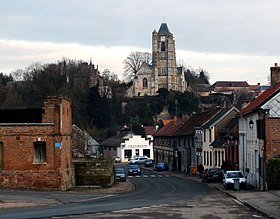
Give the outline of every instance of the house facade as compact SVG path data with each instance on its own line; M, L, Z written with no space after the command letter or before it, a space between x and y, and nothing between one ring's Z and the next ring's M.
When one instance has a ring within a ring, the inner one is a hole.
M240 169L244 172L247 177L247 182L260 190L267 190L266 169L267 160L280 156L280 105L280 83L277 83L264 92L250 104L238 113L239 119L239 140L240 138L239 157Z
M72 126L72 150L73 158L76 159L82 158L86 156L95 158L99 157L99 143L91 136L84 130L82 130L77 126L74 123Z
M224 145L220 144L219 143L220 138L220 134L233 117L235 116L238 111L235 107L231 107L233 108L219 110L213 117L201 126L202 134L203 134L202 139L203 139L202 144L202 151L201 156L202 164L203 164L205 168L217 167L221 168L223 161L225 161L225 149Z
M15 188L42 189L50 188L55 189L68 189L72 187L72 151L71 142L72 126L71 101L62 97L47 97L42 108L30 109L6 109L0 110L0 187Z
M104 159L110 159L116 156L120 157L122 162L126 162L127 161L131 158L135 156L146 156L152 159L153 159L153 146L152 141L151 143L149 139L144 138L139 135L137 135L133 132L128 130L122 130L120 133L100 143L100 145L103 149Z

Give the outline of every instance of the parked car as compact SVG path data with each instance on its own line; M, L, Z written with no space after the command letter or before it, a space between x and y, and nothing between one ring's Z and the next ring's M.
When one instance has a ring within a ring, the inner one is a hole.
M117 168L116 167L115 172L116 181L121 181L125 182L126 180L126 176L124 168Z
M154 163L155 162L151 159L146 159L144 165L146 167L153 167Z
M160 162L156 164L154 168L155 171L168 171L169 169L168 164L163 162Z
M149 158L146 156L135 156L135 157L129 160L129 164L142 164Z
M222 169L220 168L209 168L205 170L202 174L202 182L207 182L205 183L212 182L221 182L222 184L223 180L224 174Z
M121 163L121 158L118 156L113 156L113 159L115 163Z
M247 187L246 176L245 178L241 171L226 171L225 175L224 173L223 185L225 189L233 189L234 187L234 179L239 179L239 185L240 189L246 189Z
M128 171L128 175L141 175L141 171L140 167L136 164L133 164L129 165Z

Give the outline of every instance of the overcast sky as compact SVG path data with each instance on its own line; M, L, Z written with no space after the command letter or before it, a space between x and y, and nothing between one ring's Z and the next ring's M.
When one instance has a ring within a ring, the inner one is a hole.
M268 77L270 73L270 67L279 62L280 44L280 25L279 1L275 0L188 0L143 0L139 1L127 0L1 0L0 11L0 71L7 74L17 69L23 69L37 62L42 64L55 63L64 57L86 61L92 59L93 63L99 67L100 73L106 68L122 77L123 61L132 51L152 52L151 47L152 30L158 30L162 22L166 22L175 39L177 60L183 60L186 65L194 69L203 68L209 73L211 84L217 81L246 81L250 84L255 84L259 82L263 85L268 84Z

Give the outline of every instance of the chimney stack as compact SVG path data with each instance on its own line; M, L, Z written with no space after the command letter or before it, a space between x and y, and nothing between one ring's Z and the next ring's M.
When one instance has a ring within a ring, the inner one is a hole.
M280 82L280 65L279 67L277 63L275 63L273 67L270 68L271 74L271 86L273 86L277 83Z

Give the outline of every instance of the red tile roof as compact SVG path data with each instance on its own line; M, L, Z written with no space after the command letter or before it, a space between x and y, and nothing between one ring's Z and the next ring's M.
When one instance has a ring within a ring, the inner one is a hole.
M186 121L178 132L175 133L176 136L189 135L193 135L195 127L197 127L201 126L215 115L220 111L220 109L217 109L197 114L192 114L187 121Z
M185 118L181 119L177 119L177 120L174 124L174 121L171 121L167 124L161 128L156 132L155 132L154 136L170 136L168 137L174 136L175 132L182 126L187 119L188 118Z
M217 113L221 109L217 109L211 111L197 114L193 114L189 117L185 117L177 120L177 122L172 121L157 131L154 135L159 137L162 136L169 136L167 137L186 135L192 135L194 131L194 127L199 126L200 126L207 121Z
M257 109L263 105L265 103L271 98L279 92L280 92L280 83L277 83L275 86L271 87L265 91L250 104L239 112L237 115L237 116L241 116L249 113Z
M146 135L153 135L156 131L156 127L154 126L144 126L145 131Z

